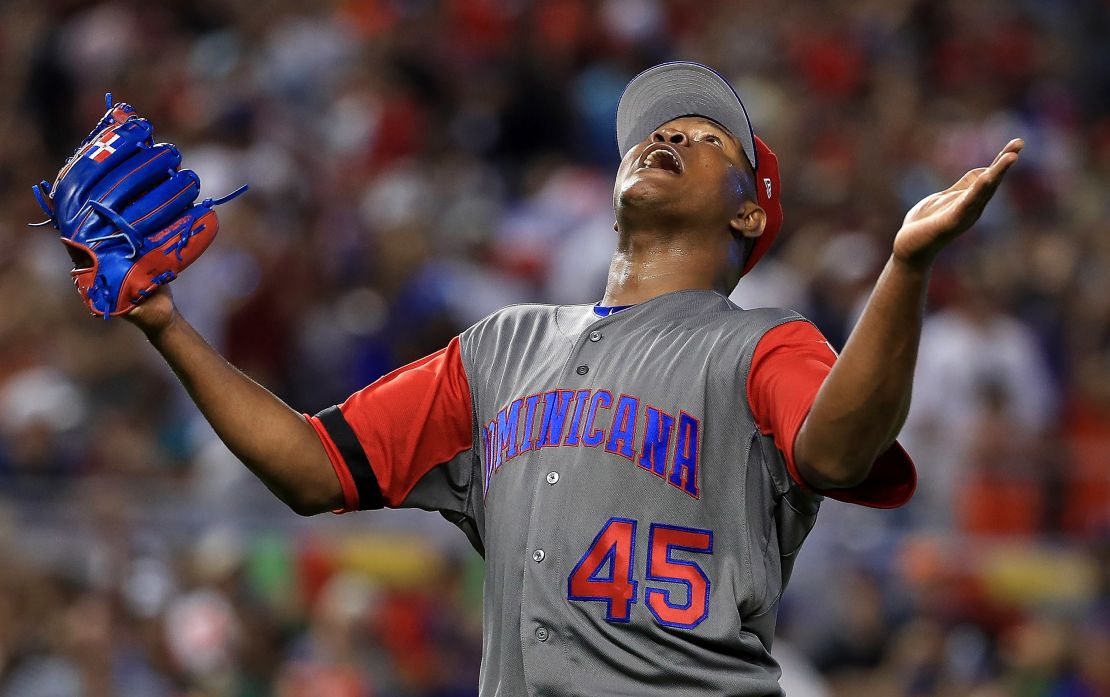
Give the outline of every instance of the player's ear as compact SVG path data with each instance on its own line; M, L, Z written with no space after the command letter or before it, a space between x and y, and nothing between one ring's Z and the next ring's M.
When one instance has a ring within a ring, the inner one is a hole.
M745 237L756 238L763 234L766 223L766 214L762 207L750 200L745 200L736 214L729 222L730 228L735 232Z
M613 229L615 232L619 232L618 223L615 221L613 225Z

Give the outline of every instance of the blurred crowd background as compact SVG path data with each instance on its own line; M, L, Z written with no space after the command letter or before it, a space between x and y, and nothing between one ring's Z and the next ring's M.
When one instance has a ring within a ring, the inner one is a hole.
M979 225L943 255L934 277L910 420L902 437L922 475L918 495L905 509L881 513L827 501L784 600L777 647L790 697L1093 697L1110 695L1110 3L1103 0L824 0L805 2L686 0L198 0L142 1L4 0L0 10L0 398L0 697L424 697L475 694L480 652L481 563L457 530L434 515L403 511L301 519L284 509L219 445L140 334L124 322L91 320L69 284L69 260L52 231L24 227L41 218L29 185L54 173L102 112L106 89L152 119L159 137L176 142L212 197L249 182L251 193L221 209L222 232L204 258L172 286L182 311L231 361L305 413L329 406L394 367L433 351L486 313L513 302L583 303L599 300L611 249L615 106L622 87L636 72L663 59L696 59L717 67L737 85L755 124L782 161L786 224L778 244L733 294L741 306L789 306L812 318L836 347L843 344L908 207L991 158L1010 137L1025 137L1027 148Z

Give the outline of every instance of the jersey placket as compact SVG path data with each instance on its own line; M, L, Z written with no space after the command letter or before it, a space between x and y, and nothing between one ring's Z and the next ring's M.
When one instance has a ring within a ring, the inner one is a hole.
M576 559L572 550L567 549L566 521L575 514L575 503L570 496L582 462L572 458L549 457L545 447L539 447L536 453L541 465L534 470L535 480L527 541L520 630L524 663L530 695L573 694L570 654L573 650L570 640L567 592L568 574ZM573 417L580 391L593 391L606 371L605 360L612 360L605 350L605 338L612 330L602 329L617 319L613 316L599 319L580 333L559 374L559 389L571 392L564 432L577 427Z

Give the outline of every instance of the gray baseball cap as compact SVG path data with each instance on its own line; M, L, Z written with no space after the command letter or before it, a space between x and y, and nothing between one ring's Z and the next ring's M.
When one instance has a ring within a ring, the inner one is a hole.
M673 119L685 116L703 116L721 124L740 140L743 150L754 170L758 169L758 159L754 133L746 111L736 92L722 76L707 66L693 62L668 62L649 68L635 77L626 87L617 108L616 125L618 147L622 156L638 143L644 140L659 126Z

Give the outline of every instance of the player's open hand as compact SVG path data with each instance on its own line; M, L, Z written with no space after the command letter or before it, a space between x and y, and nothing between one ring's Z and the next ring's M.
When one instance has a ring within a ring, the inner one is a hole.
M894 258L917 267L927 267L943 247L970 228L978 219L1000 184L1006 171L1017 161L1024 144L1022 139L1014 139L1009 142L989 167L976 168L968 172L948 189L931 195L916 204L907 214L894 242Z

